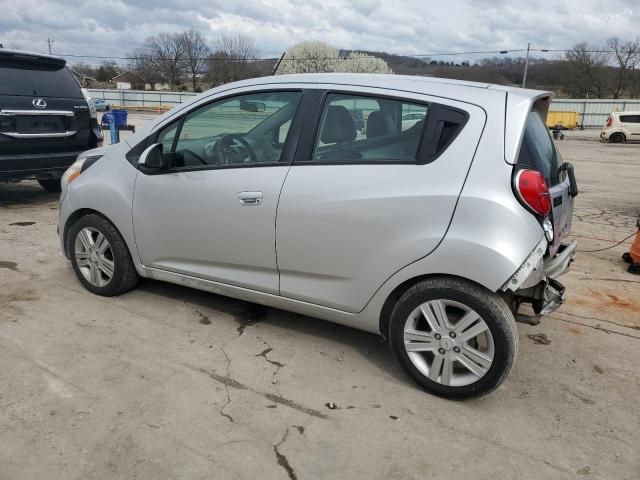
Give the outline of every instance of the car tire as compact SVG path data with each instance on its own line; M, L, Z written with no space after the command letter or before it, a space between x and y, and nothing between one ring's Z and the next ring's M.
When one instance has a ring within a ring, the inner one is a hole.
M609 140L612 143L622 143L626 141L626 136L622 133L617 132L610 135Z
M80 282L91 292L103 296L115 296L130 290L136 285L139 279L128 248L124 240L114 225L102 216L95 214L90 214L79 218L70 228L68 235L68 246L73 268Z
M45 191L52 193L57 193L61 192L61 179L59 178L57 179L46 179L38 180L38 182Z
M474 283L456 278L435 278L422 281L407 290L397 302L391 313L388 335L393 353L403 368L415 382L429 392L442 397L461 399L485 395L499 387L512 369L517 355L518 345L517 328L513 314L502 297Z

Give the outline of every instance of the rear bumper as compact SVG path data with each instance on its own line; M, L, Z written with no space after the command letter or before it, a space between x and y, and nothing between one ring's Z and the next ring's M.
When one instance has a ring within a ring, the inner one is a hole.
M577 241L574 240L568 245L563 244L559 247L557 255L553 258L548 259L544 261L544 271L546 276L551 279L556 279L565 273L575 258L577 246Z
M69 166L74 162L77 157L83 150L78 151L62 152L54 153L30 154L0 155L0 180L17 180L31 178L40 179L60 177Z
M553 312L564 302L566 295L566 289L557 279L568 271L575 257L577 246L577 241L573 240L569 245L563 244L559 247L558 252L553 258L543 259L540 253L544 251L539 244L522 266L505 285L503 289L512 298L516 300L516 305L523 303L530 303L537 315L547 315Z
M561 283L549 278L542 292L542 297L539 303L539 309L536 313L540 315L548 315L552 313L564 303L566 289ZM534 305L534 311L537 310L535 303Z

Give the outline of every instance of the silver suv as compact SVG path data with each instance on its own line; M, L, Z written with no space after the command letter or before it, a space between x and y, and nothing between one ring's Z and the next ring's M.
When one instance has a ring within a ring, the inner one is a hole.
M431 393L449 397L473 397L497 389L513 366L519 341L514 317L521 303L530 303L537 314L545 315L563 303L564 289L556 278L566 271L575 254L576 243L564 244L570 232L573 198L577 192L572 166L562 162L544 124L551 93L450 80L389 75L314 74L260 78L221 86L171 110L123 143L83 153L64 176L59 229L61 244L83 286L97 294L111 297L133 288L140 276L184 285L324 319L382 335L409 376ZM364 124L357 129L354 112L361 112Z

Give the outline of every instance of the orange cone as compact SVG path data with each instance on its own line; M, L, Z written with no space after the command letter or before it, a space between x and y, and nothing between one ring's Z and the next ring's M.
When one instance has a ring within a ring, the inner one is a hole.
M625 253L622 257L624 261L630 263L627 272L634 274L640 274L640 217L637 222L638 231L629 252Z
M637 264L640 263L640 229L639 229L637 234L636 235L634 242L633 242L629 253L633 264Z

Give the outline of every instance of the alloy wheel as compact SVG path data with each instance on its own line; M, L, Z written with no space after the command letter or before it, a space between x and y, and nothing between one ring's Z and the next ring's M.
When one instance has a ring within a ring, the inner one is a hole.
M104 287L110 282L114 275L115 262L111 246L105 235L93 227L85 227L79 231L76 237L74 245L74 255L78 269L86 280L92 285L99 287Z
M426 377L439 384L456 387L470 385L483 377L492 366L495 352L493 337L487 324L473 309L459 302L441 299L425 302L410 313L405 323L404 330L404 346L409 358L415 367Z

